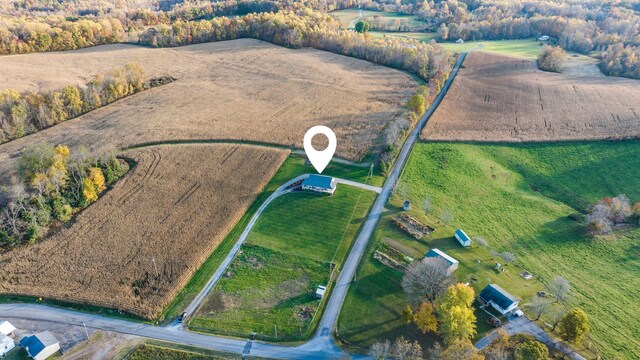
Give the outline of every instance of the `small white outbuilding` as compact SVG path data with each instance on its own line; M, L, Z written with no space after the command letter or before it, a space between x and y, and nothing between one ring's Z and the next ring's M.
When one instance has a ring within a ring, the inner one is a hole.
M15 344L13 340L7 336L1 335L0 336L0 357L4 357L8 352L15 348Z
M326 286L318 286L318 287L315 294L316 296L316 298L322 299L326 290Z
M1 321L0 324L0 335L9 336L17 329L9 322L7 321Z

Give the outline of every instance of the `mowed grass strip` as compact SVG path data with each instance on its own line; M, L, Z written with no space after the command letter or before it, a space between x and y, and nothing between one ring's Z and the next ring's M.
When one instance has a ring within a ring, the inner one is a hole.
M640 174L640 141L513 145L484 145L441 143L416 144L400 181L409 185L409 197L417 206L427 194L434 204L430 222L439 229L426 241L449 252L463 263L457 273L461 282L477 270L464 268L473 264L454 248L448 250L438 238L443 228L437 217L442 209L454 209L455 219L451 228L461 227L471 236L483 236L495 251L512 251L518 256L518 263L545 282L560 274L572 283L573 295L567 307L582 307L589 315L593 341L604 356L614 358L634 358L640 349L640 343L634 335L640 333L640 315L628 310L640 297L640 260L637 255L640 244L640 229L633 227L608 237L593 239L584 231L584 225L571 219L569 215L579 212L602 197L625 193L635 201L640 200L640 189L636 184ZM359 283L350 290L340 321L341 336L358 345L403 334L418 336L411 328L401 324L398 319L405 301L400 285L401 274L391 272L367 255L359 271ZM503 286L526 302L531 291L515 281ZM378 229L377 242L386 236L403 240L402 236ZM352 315L357 311L365 312L371 316ZM485 280L483 275L478 277L480 284ZM510 269L512 277L517 273Z
M328 285L332 269L340 267L376 195L372 192L344 185L340 185L333 196L305 193L286 194L273 201L262 214L241 250L232 263L229 270L214 289L197 315L189 324L192 330L238 336L246 336L254 332L262 339L276 341L288 341L301 340L310 336L315 326L314 319L321 314L322 304L315 296L317 285Z

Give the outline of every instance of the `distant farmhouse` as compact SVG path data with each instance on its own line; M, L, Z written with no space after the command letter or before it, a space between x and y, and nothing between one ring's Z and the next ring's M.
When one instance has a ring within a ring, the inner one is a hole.
M516 309L519 304L519 300L505 290L499 286L495 284L490 284L485 287L479 294L479 299L480 303L491 306L500 313L504 315Z
M324 193L332 195L336 189L337 181L335 178L326 176L318 175L311 175L302 182L302 189L315 192Z
M467 234L461 229L457 229L454 234L455 237L462 246L467 247L471 246L472 241L471 240Z
M24 337L20 342L20 345L25 348L30 357L36 360L42 360L46 359L60 350L60 346L58 341L50 331L45 331L33 335Z
M457 41L456 39L456 43L459 44L463 44L464 42L465 41L461 38L460 37Z
M444 252L436 248L432 249L430 249L428 253L425 255L425 258L439 258L445 260L449 265L448 269L447 270L450 275L453 272L458 268L459 262Z
M538 40L541 41L547 41L549 40L549 36L547 35L543 35L539 37Z

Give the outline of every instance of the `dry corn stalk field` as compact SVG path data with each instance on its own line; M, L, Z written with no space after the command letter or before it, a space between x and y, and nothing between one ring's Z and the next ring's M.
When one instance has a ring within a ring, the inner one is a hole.
M138 165L98 201L79 215L73 225L34 245L20 247L0 255L0 293L28 295L95 305L123 310L147 318L156 317L190 278L245 212L288 155L288 150L248 145L210 144L206 145L175 145L143 148L129 151L125 155L137 161ZM152 259L157 267L157 274Z
M424 140L496 141L539 141L640 138L640 81L618 78L589 75L583 76L568 75L539 71L534 61L480 52L471 52L467 56L449 92L421 134Z
M400 71L352 58L313 49L294 50L251 39L244 39L172 48L154 49L128 45L108 45L74 51L31 54L0 57L0 89L11 88L19 90L50 90L70 84L83 84L95 75L130 62L138 62L150 77L168 75L178 78L175 82L142 92L40 132L0 146L0 184L13 169L13 159L19 150L30 143L43 140L58 144L69 144L72 149L84 145L100 151L122 148L145 142L203 139L247 140L301 147L304 133L312 126L321 124L331 127L338 137L337 155L357 161L379 144L381 132L386 124L404 113L403 105L418 85L408 75Z

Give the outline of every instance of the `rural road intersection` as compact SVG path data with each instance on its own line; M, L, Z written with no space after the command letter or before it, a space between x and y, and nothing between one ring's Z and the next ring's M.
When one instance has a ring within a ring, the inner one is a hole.
M335 343L332 337L342 305L361 258L380 218L384 207L388 200L412 149L421 131L444 97L455 77L466 55L462 53L459 57L452 72L444 87L419 122L410 133L382 189L342 179L337 179L339 183L377 192L378 195L367 218L339 275L318 328L313 338L302 345L290 347L201 334L183 331L175 323L163 327L128 321L41 305L24 303L10 304L0 304L0 317L62 323L127 334L206 349L262 357L288 359L321 359L342 358L345 354ZM254 215L229 254L202 290L185 310L189 315L195 311L220 278L231 261L240 248L261 213L272 200L291 191L286 189L288 185L307 176L301 175L278 188L262 205Z

